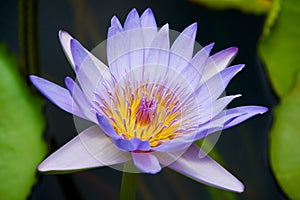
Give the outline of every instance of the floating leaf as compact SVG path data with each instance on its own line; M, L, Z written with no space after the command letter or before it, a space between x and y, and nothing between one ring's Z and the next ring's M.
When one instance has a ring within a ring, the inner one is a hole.
M42 113L42 103L40 99L32 96L18 72L17 65L17 58L9 52L4 44L0 44L0 130L0 187L0 199L24 199L28 196L35 181L36 166L42 159L46 152L46 146L41 137L45 127L45 122Z
M216 9L237 9L242 11L246 13L261 14L262 14L266 13L271 6L271 0L191 0L189 1L194 2L205 6L209 8Z
M272 8L268 16L261 39L264 40L258 45L260 54L266 66L271 82L276 92L280 98L280 104L274 110L275 121L270 134L270 152L272 169L279 184L286 194L292 199L300 199L300 193L298 187L300 183L300 150L298 146L300 139L300 126L299 122L300 114L299 110L300 106L300 75L296 76L300 71L300 59L299 55L300 47L300 31L298 27L300 26L300 2L297 0L283 0L279 2L279 0L275 0ZM273 22L278 14L277 21ZM278 16L279 9L280 11Z
M271 29L271 34L259 45L259 49L261 57L265 63L267 68L271 81L276 93L281 97L289 93L290 88L291 89L295 79L295 75L300 69L300 58L299 54L300 50L300 19L300 1L296 0L283 0L281 3L281 10L280 15L278 19Z
M277 180L278 180L279 184L286 194L292 199L300 199L300 193L299 189L300 181L300 150L299 146L300 138L300 122L299 124L300 114L299 110L300 106L300 73L298 76L297 82L294 87L290 94L284 97L279 105L274 109L274 113L276 117L271 133L270 138L270 143L271 165Z

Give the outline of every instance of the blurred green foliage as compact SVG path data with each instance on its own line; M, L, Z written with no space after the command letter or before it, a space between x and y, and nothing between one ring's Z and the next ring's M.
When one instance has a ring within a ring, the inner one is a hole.
M45 155L46 151L46 145L42 138L42 136L45 126L45 121L42 112L43 103L39 98L32 96L32 95L20 75L18 69L17 60L15 56L9 52L6 46L2 43L0 43L0 126L0 182L0 199L8 199L12 200L25 199L30 194L32 187L36 180L36 167Z
M279 183L281 187L288 196L292 199L300 199L300 193L299 189L300 181L300 150L299 146L300 140L300 122L299 124L300 114L299 110L300 106L300 73L297 78L297 82L291 92L283 98L279 105L274 109L275 120L270 136L270 150L272 168Z
M300 125L299 121L300 117L300 58L299 54L300 50L300 1L296 0L275 0L264 29L264 35L261 42L258 47L259 52L266 67L273 87L280 100L279 104L274 110L274 123L270 135L270 158L272 169L279 184L286 194L292 199L300 199L300 193L299 189L300 181L300 150L299 146L300 140ZM276 16L278 16L277 20L273 21Z
M191 0L189 1L194 2L205 6L209 8L216 9L237 9L247 13L257 14L257 15L266 13L269 9L271 5L271 0Z
M300 50L300 19L300 2L297 0L282 0L281 3L281 11L278 18L275 23L271 28L271 32L269 36L264 39L259 45L259 49L261 57L265 64L275 91L280 97L284 97L293 88L293 84L295 84L295 80L297 72L300 72L300 58L299 54Z

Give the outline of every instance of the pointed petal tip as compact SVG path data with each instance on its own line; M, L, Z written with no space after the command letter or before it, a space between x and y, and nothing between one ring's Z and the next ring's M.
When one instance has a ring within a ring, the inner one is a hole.
M259 114L263 114L267 112L269 109L266 107L261 106L260 109Z
M29 80L30 78L31 82L33 82L37 79L40 78L34 75L29 75Z
M213 42L204 47L205 48L207 48L211 50L214 46L215 44L215 42Z
M169 30L169 25L167 22L165 25L160 28L159 32L163 32L164 31L165 32Z
M119 20L116 16L113 16L111 20L111 27L116 27L117 29L122 30L122 26Z
M189 26L194 29L198 27L198 23L196 22L193 23Z
M238 52L238 47L234 46L230 47L224 50L227 51L233 54L237 54Z
M154 15L152 9L150 8L149 8L145 9L145 10L141 16L148 15Z
M64 47L65 48L67 47L65 46L63 45L67 45L70 40L74 38L67 32L63 30L59 30L58 33L59 38L61 43Z
M137 9L136 8L132 8L128 15L131 14L138 14Z
M72 78L68 77L67 77L64 79L65 83L65 84L71 94L73 92L74 82Z

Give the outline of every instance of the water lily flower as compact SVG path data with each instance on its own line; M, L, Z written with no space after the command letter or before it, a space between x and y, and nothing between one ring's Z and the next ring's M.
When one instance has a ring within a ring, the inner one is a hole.
M63 31L59 31L59 38L65 53L76 74L78 83L69 77L65 78L66 89L44 79L33 75L29 77L37 89L60 108L76 116L91 121L94 125L84 130L73 139L43 161L38 167L39 171L44 172L71 171L90 168L120 164L131 160L140 172L153 174L158 173L162 167L166 166L187 176L197 181L220 188L237 192L241 192L245 189L242 183L207 155L200 157L204 152L192 142L203 138L212 133L232 127L255 115L266 112L267 108L259 106L244 106L226 109L227 105L234 99L241 95L221 96L229 82L245 65L240 64L228 67L237 52L236 46L229 48L210 56L210 52L214 44L207 45L194 54L194 47L197 28L196 22L189 26L170 44L168 23L158 30L152 10L147 8L141 16L134 8L128 15L123 27L116 16L112 18L108 33L106 48L108 65L106 65L83 47L79 42Z

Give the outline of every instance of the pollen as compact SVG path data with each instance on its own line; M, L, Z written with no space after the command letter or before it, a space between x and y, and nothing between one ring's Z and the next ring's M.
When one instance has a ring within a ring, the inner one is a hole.
M155 83L150 84L146 82L140 83L136 81L134 82L118 83L114 83L113 87L113 91L107 89L106 94L100 95L96 93L96 103L98 108L97 112L101 113L107 117L117 133L125 139L130 139L134 137L144 140L148 140L152 148L175 138L193 128L188 122L191 120L190 117L186 117L192 112L190 104L192 103L187 100L182 99L181 102L178 94L184 93L184 90L177 86L167 87L163 84Z

